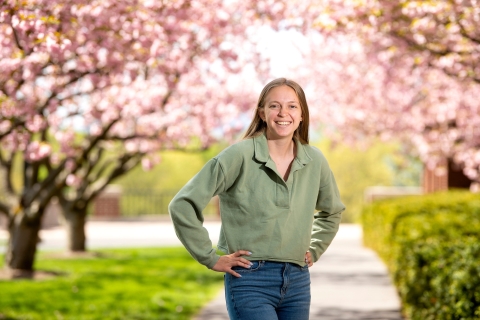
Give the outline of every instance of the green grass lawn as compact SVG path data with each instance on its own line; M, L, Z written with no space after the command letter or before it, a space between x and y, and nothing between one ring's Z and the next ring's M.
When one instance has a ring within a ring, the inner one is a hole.
M151 319L190 319L208 301L217 294L221 286L223 275L209 270L192 259L184 248L149 248L147 249L121 249L96 251L99 256L88 258L68 258L56 257L51 253L40 253L37 258L36 269L61 273L58 277L42 280L0 280L0 319ZM4 267L2 258L0 267Z

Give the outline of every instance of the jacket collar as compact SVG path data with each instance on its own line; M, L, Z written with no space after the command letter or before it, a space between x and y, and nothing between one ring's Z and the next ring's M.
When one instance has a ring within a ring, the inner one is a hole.
M254 156L256 160L266 163L270 157L268 147L267 141L265 132L253 138L254 142ZM306 146L308 145L303 145L299 140L294 138L296 143L297 151L296 157L295 159L303 165L305 165L312 160L307 151Z

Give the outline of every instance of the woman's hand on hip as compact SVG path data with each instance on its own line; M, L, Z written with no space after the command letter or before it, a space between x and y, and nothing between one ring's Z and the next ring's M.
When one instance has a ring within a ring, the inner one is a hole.
M251 252L244 250L239 250L231 254L222 256L221 256L217 262L213 267L212 270L220 272L224 272L229 273L236 277L241 277L241 275L232 270L232 267L241 266L239 267L250 268L251 266L251 262L241 256L247 255L251 255Z
M309 267L313 266L313 260L310 252L308 250L305 255L305 262Z

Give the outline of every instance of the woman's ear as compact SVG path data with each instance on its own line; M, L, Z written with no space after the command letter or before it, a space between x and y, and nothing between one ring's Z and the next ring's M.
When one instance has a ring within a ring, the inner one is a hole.
M262 109L258 109L258 114L261 119L261 120L265 121L265 113L263 107Z

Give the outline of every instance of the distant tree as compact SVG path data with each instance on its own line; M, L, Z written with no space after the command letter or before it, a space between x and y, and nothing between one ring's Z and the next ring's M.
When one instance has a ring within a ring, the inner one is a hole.
M325 155L329 161L331 169L334 173L342 199L347 209L342 215L342 222L347 223L359 223L362 208L365 203L365 192L366 188L374 186L418 186L420 173L418 166L414 159L410 159L403 154L399 143L386 143L376 140L371 142L368 146L356 147L343 143L333 143L327 139L323 139L319 142L315 143ZM408 173L408 178L404 176Z

